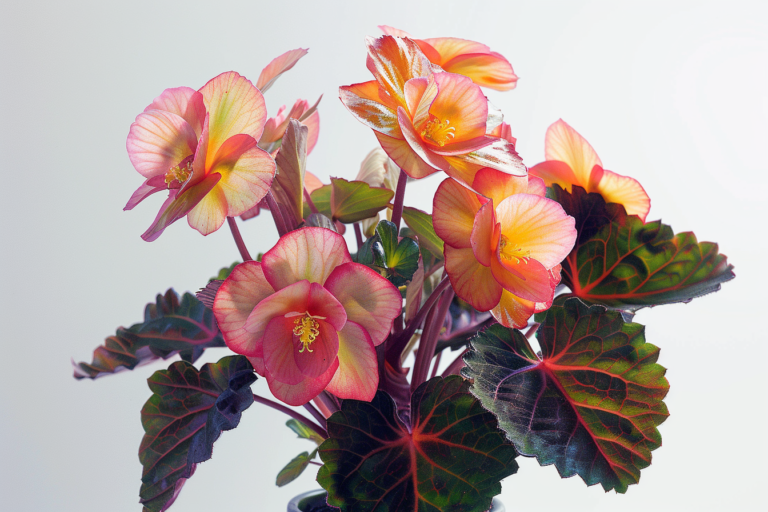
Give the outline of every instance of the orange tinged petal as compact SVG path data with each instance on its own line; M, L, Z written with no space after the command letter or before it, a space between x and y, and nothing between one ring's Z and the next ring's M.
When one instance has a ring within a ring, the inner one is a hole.
M412 38L412 36L407 32L390 26L384 25L378 25L378 27L385 35L389 35L399 37L405 37Z
M313 283L323 284L334 269L338 266L352 261L345 242L342 236L330 230L316 227L306 227L291 232L281 237L277 244L262 257L262 261L265 277L275 289L279 290L297 282L305 279Z
M550 275L547 269L539 262L534 259L516 258L517 257L506 258L502 252L492 259L490 268L495 279L504 289L524 299L532 301L544 301L551 297L552 291L550 284Z
M439 171L439 170L425 162L411 147L404 139L391 137L375 131L374 132L382 148L393 161L409 176L416 179L422 178Z
M339 340L338 358L339 366L337 371L328 385L327 390L342 399L352 399L368 401L372 400L378 387L378 365L376 353L373 343L365 328L350 320L338 334Z
M422 144L422 140L418 133L416 132L406 111L403 107L398 107L398 121L402 131L402 135L414 153L424 162L431 166L435 171L442 170L447 170L449 166L445 159L441 156L436 154L432 151L424 144ZM402 168L407 172L408 168Z
M586 187L586 184L580 184L579 180L574 173L570 166L564 162L553 160L548 160L532 167L529 171L530 175L538 177L542 179L547 187L553 184L557 184L566 190L570 192L573 184L577 184L579 186Z
M575 220L567 215L560 204L550 199L529 194L517 194L502 201L496 208L497 221L501 224L501 233L509 242L508 251L518 250L517 256L532 258L548 269L558 264L570 253L576 239ZM540 300L536 297L523 297L532 300Z
M501 297L502 287L496 280L490 268L480 264L475 257L471 248L458 249L446 244L444 251L445 257L445 268L453 288L459 297L469 303L479 311L488 311L497 305Z
M466 76L478 85L501 91L514 89L518 78L508 60L498 53L494 52L487 53L472 53L459 55L442 65L445 71Z
M198 92L188 87L168 88L150 104L144 111L147 112L151 110L161 110L175 114L183 118L193 129L198 139L201 133L206 112L203 96Z
M274 290L265 279L260 263L255 261L247 261L235 267L230 276L226 279L217 292L213 307L213 311L218 325L229 348L239 354L254 354L262 341L244 328L249 316L258 303L274 293ZM263 376L263 369L258 372ZM259 364L263 368L263 363Z
M214 78L201 88L200 92L203 96L209 117L209 148L206 161L206 170L211 169L214 158L225 141L234 135L241 134L249 135L258 142L260 138L266 121L267 111L262 93L246 78L234 72L226 72Z
M633 215L637 215L644 223L650 209L650 199L641 184L635 179L617 174L608 170L604 170L603 175L597 186L597 191L602 195L606 202L620 203L624 206L628 214Z
M279 381L272 376L268 369L266 371L266 377L270 390L275 397L285 403L292 406L299 406L308 402L317 396L320 392L324 390L338 369L339 363L337 358L322 376L315 378L306 378L299 383L294 385L287 384Z
M214 186L195 206L187 215L188 225L202 234L207 235L219 229L223 224L228 214L228 206L226 196L222 187L218 186ZM212 177L222 178L218 173L207 176L205 181ZM199 187L199 184L184 191L185 194L195 188ZM216 185L218 185L218 179Z
M458 38L448 37L442 37L440 38L430 38L422 40L439 53L441 61L436 64L441 66L456 57L465 54L490 53L490 48L484 44L473 41Z
M131 162L139 173L146 178L162 175L178 164L187 157L194 154L197 146L197 137L194 130L183 118L176 114L159 110L153 110L139 115L131 126L127 140L126 146Z
M406 82L413 78L429 76L433 70L432 64L422 52L416 43L410 39L400 38L386 35L378 38L367 38L366 43L370 60L369 64L376 79L381 87L396 101L398 105L405 106L404 87Z
M406 99L407 112L412 119L412 123L415 130L420 131L425 123L429 120L429 110L434 100L438 94L438 88L433 75L428 78L415 78L406 82L404 90Z
M454 180L450 178L443 181L439 186L435 194L433 202L433 224L436 234L447 244L456 248L470 248L475 216L481 208L481 204L476 194Z
M592 170L595 165L602 166L601 161L592 147L582 136L560 118L547 129L545 140L545 154L546 160L554 160L566 163L572 170L577 180L571 183L587 188Z
M514 194L527 193L529 185L529 178L522 176L515 176L490 168L483 168L476 174L471 187L479 193L492 200L494 205L498 205L506 198Z
M379 84L375 81L339 87L339 97L347 109L362 123L376 131L394 137L401 138L400 129L398 125L397 116L395 111L396 107L392 100L381 94Z
M472 245L472 249L475 257L483 266L490 267L492 259L495 257L494 250L498 242L498 232L496 225L494 206L492 202L488 202L480 208L475 217L470 240Z
M447 123L448 129L455 128L449 133L453 134L445 140L445 146L484 136L486 132L486 126L488 114L488 103L487 99L478 85L474 84L470 78L452 73L438 73L433 76L439 92L429 108L429 113L436 118L436 122Z
M491 314L498 322L506 327L521 329L526 327L529 319L535 312L535 302L522 299L518 297L506 290L504 290L498 305L491 310Z
M272 60L262 71L257 81L256 86L262 93L266 92L274 83L280 75L289 70L305 55L308 53L308 49L297 49L288 51Z
M450 157L446 157L452 167L464 171L461 176L467 178L472 178L466 183L473 183L475 174L482 168L489 167L510 174L517 176L527 176L527 170L521 159L515 149L514 145L502 139L495 139L492 144L472 152L465 155ZM449 175L452 175L449 170Z
M528 179L528 188L527 193L535 195L542 197L546 197L546 186L544 182L541 178L529 174Z

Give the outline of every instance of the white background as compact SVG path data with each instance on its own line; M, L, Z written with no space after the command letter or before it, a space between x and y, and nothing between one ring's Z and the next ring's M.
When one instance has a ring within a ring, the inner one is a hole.
M365 64L364 35L378 35L376 24L390 24L422 37L455 36L484 42L510 59L521 81L515 91L488 95L505 113L528 166L542 160L545 128L561 116L593 144L607 169L639 179L653 200L650 219L661 218L677 231L694 230L700 240L715 240L736 267L737 279L724 285L722 292L692 302L641 311L635 320L647 325L647 340L662 348L660 362L668 368L670 419L660 427L664 442L638 484L622 496L586 487L578 477L561 481L555 469L522 458L520 472L504 481L502 499L512 511L758 510L764 504L766 403L765 271L768 116L768 5L765 1L519 2L463 1L297 2L23 1L3 0L0 10L0 92L1 232L0 509L11 511L137 511L141 469L136 452L143 433L138 414L149 393L145 381L162 363L94 381L74 381L69 358L90 361L91 351L118 327L140 321L144 304L172 285L177 291L195 290L220 268L239 258L227 229L204 238L180 221L151 244L138 238L155 216L161 198L155 196L130 213L121 209L141 180L126 157L125 140L131 122L164 88L184 85L197 88L222 71L235 70L255 81L262 67L285 50L309 46L310 52L266 94L270 114L299 97L312 101L322 93L320 141L308 164L317 175L353 178L363 157L377 144L371 131L350 116L337 99L337 86L370 80ZM282 511L291 496L316 487L313 470L283 489L274 486L275 474L295 455L312 447L292 436L280 414L255 404L244 414L241 426L217 441L213 460L198 467L172 511ZM251 253L268 250L277 238L268 215L242 225ZM429 209L439 176L408 187L406 203ZM201 361L218 359L227 352L219 348ZM257 382L254 391L268 395L265 381Z

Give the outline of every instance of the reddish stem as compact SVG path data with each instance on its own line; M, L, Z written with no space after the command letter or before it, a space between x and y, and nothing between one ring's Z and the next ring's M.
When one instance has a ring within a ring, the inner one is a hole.
M326 419L321 412L310 403L304 404L304 408L318 421L319 425L323 428L327 428Z
M431 374L430 375L430 379L435 377L440 363L442 354L444 352L440 351L435 357Z
M313 202L310 193L306 190L308 189L304 188L303 191L304 198L308 205L311 211L316 214L320 212L319 211Z
M249 253L242 238L241 234L237 225L235 218L231 217L227 217L227 221L234 239L243 261L248 261L253 260Z
M407 181L407 174L401 169L396 188L392 213L391 222L395 224L399 233L401 219L402 215L404 198L405 189Z
M284 413L303 423L320 435L324 438L328 438L327 431L309 419L295 411L283 405L263 397L253 394L254 401L268 406L274 409Z
M284 236L288 231L286 224L285 219L279 206L270 190L265 197L280 237Z
M355 222L354 224L354 228L357 244L358 251L361 251L360 250L363 245L363 238L362 233L361 226L359 222Z
M460 370L465 366L463 359L463 355L467 353L469 349L467 348L450 364L442 374L442 377L446 377L455 374L459 374Z
M527 339L530 339L532 335L534 335L540 326L542 324L536 323L534 323L526 332L524 335Z
M433 358L439 335L442 328L451 303L455 294L451 288L442 293L438 307L434 310L435 314L431 315L432 318L425 322L425 327L419 342L419 349L414 366L414 370L411 385L412 392L420 385L427 380L431 360Z

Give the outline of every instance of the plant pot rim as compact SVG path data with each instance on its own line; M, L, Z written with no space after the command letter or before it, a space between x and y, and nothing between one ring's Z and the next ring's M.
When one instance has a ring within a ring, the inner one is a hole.
M313 498L317 498L326 494L326 491L322 489L316 489L299 494L288 503L287 512L305 512L299 507L308 505L312 497ZM493 497L492 506L488 512L506 512L505 507L497 497Z

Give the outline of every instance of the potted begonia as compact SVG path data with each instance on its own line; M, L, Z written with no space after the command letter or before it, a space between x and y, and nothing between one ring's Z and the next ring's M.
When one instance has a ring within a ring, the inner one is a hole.
M145 511L167 511L223 431L238 427L242 412L255 403L285 412L289 429L317 446L291 460L275 478L279 487L293 481L310 463L320 465L317 480L323 490L298 495L287 510L402 511L500 511L501 480L517 472L517 456L536 457L542 465L554 464L563 478L578 475L588 484L623 493L636 482L662 440L657 428L669 415L663 400L669 388L656 346L646 341L643 326L632 321L638 308L688 301L714 291L735 275L715 243L698 242L692 233L675 233L660 221L647 221L651 201L639 181L606 169L593 147L562 119L551 124L544 137L546 161L528 167L517 152L509 123L488 101L482 89L512 90L518 80L508 60L481 43L449 37L420 39L383 25L384 36L367 38L369 81L340 87L339 99L354 117L373 131L380 144L367 155L356 176L333 177L327 185L306 170L306 159L318 140L319 107L302 99L269 119L263 94L308 52L300 48L275 57L254 83L235 72L221 73L200 88L166 88L133 122L127 140L128 158L144 179L124 208L128 211L156 192L168 195L143 238L151 242L180 219L205 236L228 224L243 261L222 269L195 294L167 291L146 307L143 322L119 330L95 350L92 362L75 364L75 377L93 379L161 359L181 358L147 379L152 393L140 414L145 434L138 451L143 470L139 497ZM271 215L280 240L254 259L237 225L258 215ZM441 181L429 213L403 204L407 182L436 174ZM218 362L195 367L195 361L209 348L226 352ZM255 381L264 380L274 400L255 393Z

